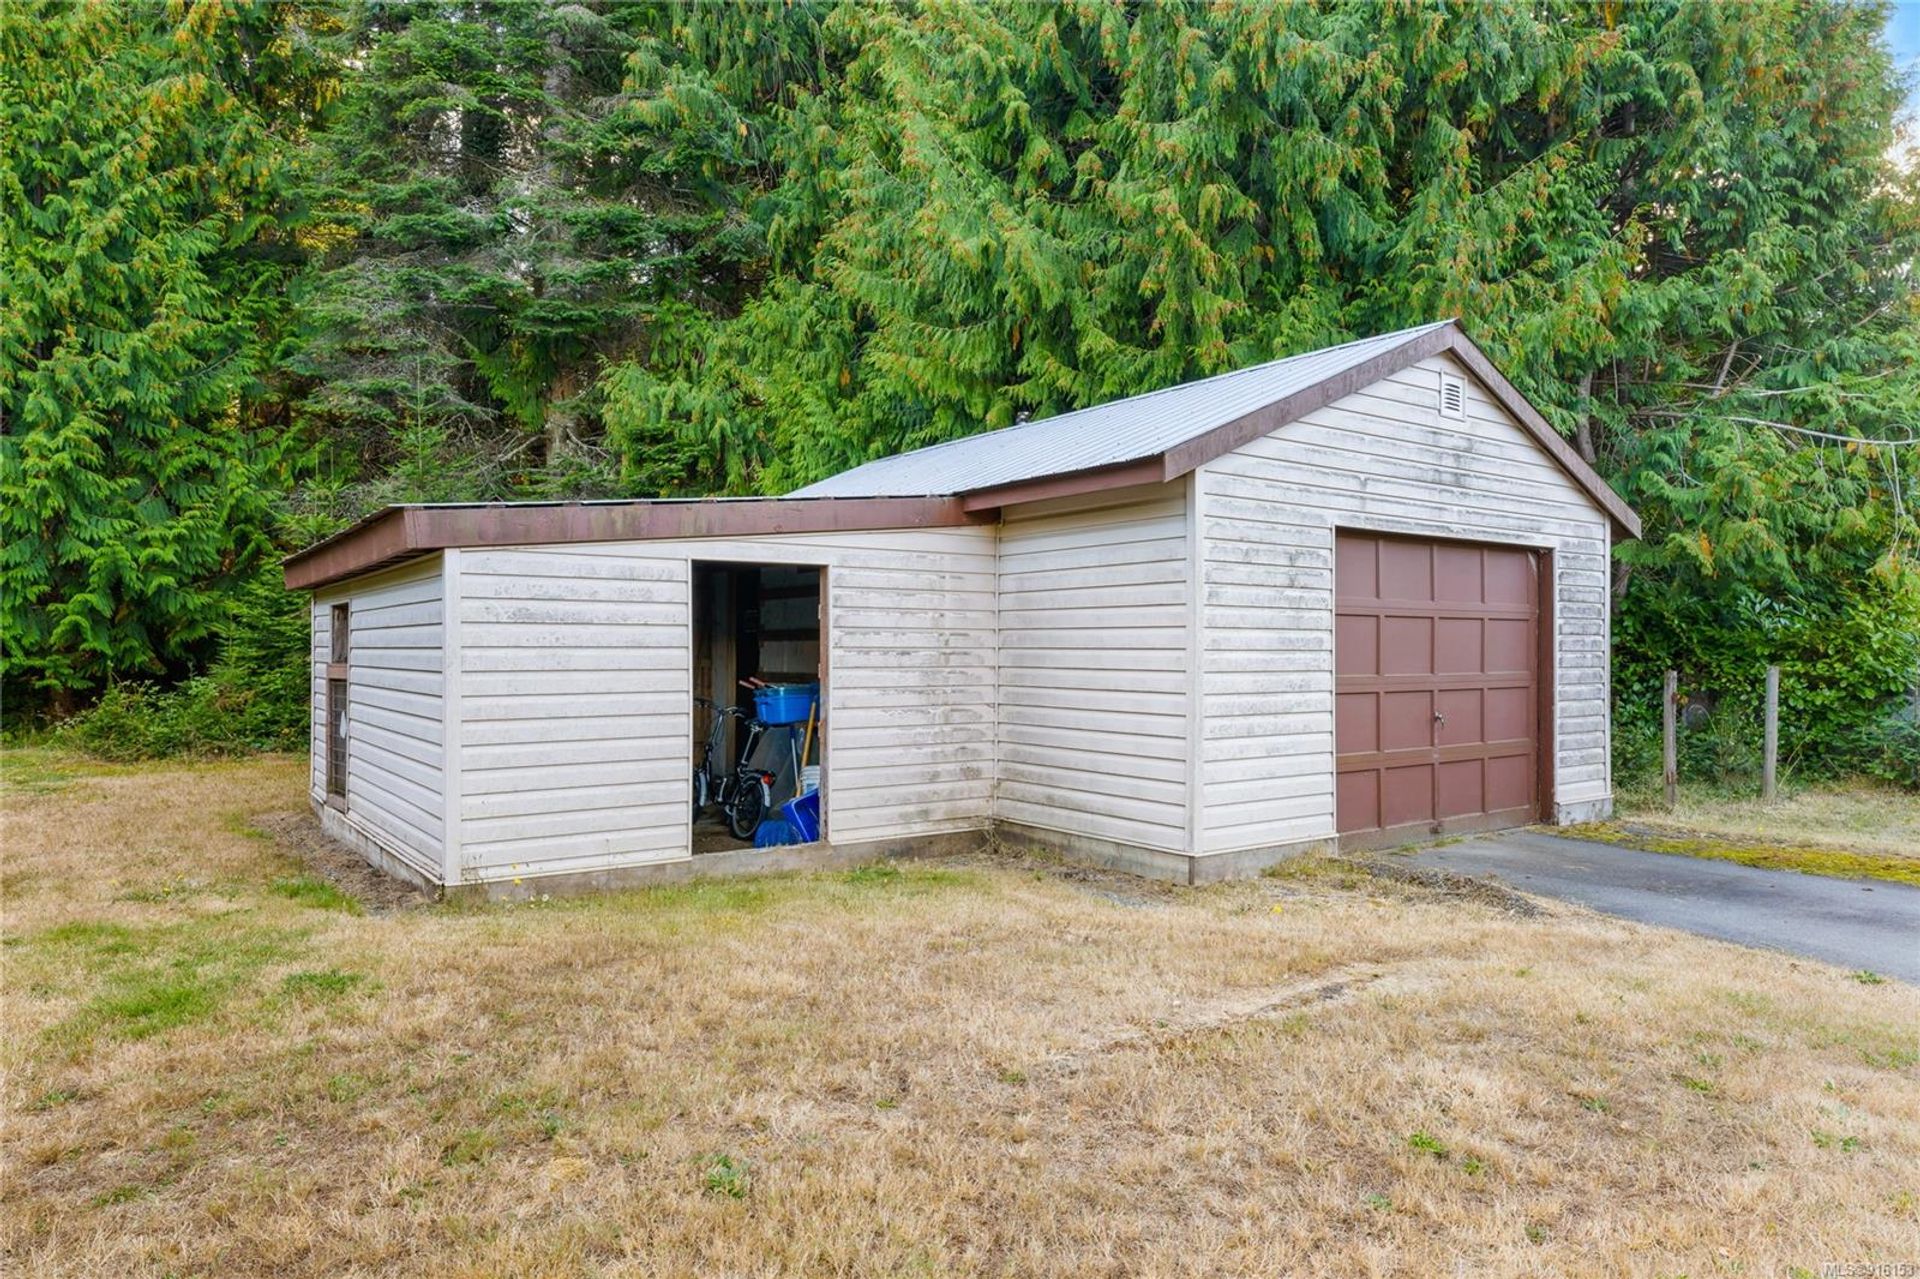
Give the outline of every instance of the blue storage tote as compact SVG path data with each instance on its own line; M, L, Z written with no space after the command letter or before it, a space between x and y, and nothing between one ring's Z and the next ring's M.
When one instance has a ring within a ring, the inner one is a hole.
M811 843L819 840L820 796L817 789L807 792L781 805L780 810L798 843Z
M754 832L753 847L760 848L778 846L807 841L797 840L789 823L778 818L765 818Z
M774 725L800 724L808 720L816 703L819 686L813 683L774 685L754 690L755 715L763 724Z

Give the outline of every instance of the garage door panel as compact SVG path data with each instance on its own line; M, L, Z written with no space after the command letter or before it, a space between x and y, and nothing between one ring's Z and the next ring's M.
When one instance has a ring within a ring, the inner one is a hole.
M1443 818L1489 812L1485 783L1486 761L1478 759L1442 763L1437 766L1437 793L1436 816Z
M1486 811L1493 812L1523 808L1532 809L1534 802L1534 769L1531 753L1490 759L1486 762L1487 782Z
M1388 751L1424 748L1433 745L1433 693L1426 690L1408 692L1388 692L1380 695L1381 707L1380 749ZM1344 742L1339 749L1347 754Z
M1481 548L1462 545L1440 544L1435 547L1435 599L1439 601L1478 603L1484 599L1483 573L1483 552Z
M1357 598L1379 598L1377 566L1377 542L1369 539L1339 539L1336 545L1335 566L1336 576L1339 581L1351 584Z
M1432 673L1434 617L1416 616L1389 615L1381 619L1380 673L1391 675Z
M1482 710L1485 691L1481 689L1441 690L1434 695L1435 708L1442 719L1436 726L1438 743L1443 746L1486 742Z
M1486 668L1483 641L1484 619L1448 617L1436 619L1434 673L1478 673Z
M1373 770L1340 774L1337 779L1337 821L1340 831L1376 828L1380 825L1379 806L1379 773Z
M1533 688L1523 686L1486 689L1484 699L1485 711L1484 740L1502 742L1531 739L1534 727L1536 698Z
M1539 810L1537 748L1541 716L1538 692L1539 559L1528 549L1341 532L1336 539L1336 689L1337 815L1342 834L1405 838L1427 831L1479 828L1528 820Z
M1429 543L1384 539L1378 539L1379 573L1379 597L1390 600L1429 600L1433 599L1432 548Z
M1336 617L1336 668L1358 675L1377 672L1379 668L1378 617L1370 614L1340 616Z
M1485 664L1483 669L1489 673L1530 671L1533 665L1534 635L1534 623L1530 620L1495 618L1485 622L1486 641Z
M1372 753L1379 750L1378 715L1378 695L1372 692L1340 693L1336 699L1336 737L1342 743L1341 750L1352 753Z
M1486 594L1483 602L1491 604L1519 605L1533 607L1535 603L1536 558L1532 552L1488 547L1486 551Z
M1383 827L1392 827L1434 820L1434 778L1435 766L1428 761L1413 765L1382 769L1381 814Z

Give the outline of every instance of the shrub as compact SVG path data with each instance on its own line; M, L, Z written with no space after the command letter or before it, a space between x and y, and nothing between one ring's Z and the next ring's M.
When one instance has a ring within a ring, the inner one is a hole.
M109 685L93 706L64 722L54 733L55 740L108 760L125 761L180 755L223 756L270 750L302 750L307 738L310 690L308 623L303 599L283 588L276 567L254 576L236 595L220 631L219 655L205 674L193 676L170 688L138 681Z
M1679 767L1683 780L1717 783L1752 780L1760 771L1765 671L1769 663L1781 667L1780 758L1784 772L1804 778L1867 775L1906 786L1920 786L1920 724L1916 724L1911 689L1920 675L1920 596L1906 583L1888 582L1825 606L1737 591L1731 606L1710 608L1698 599L1640 599L1632 610L1623 609L1616 629L1614 769L1622 790L1657 784L1660 767L1660 699L1664 671L1676 668L1685 705L1679 737Z
M93 707L65 723L54 733L55 740L106 760L127 761L182 755L207 757L299 748L307 732L303 703L290 718L283 702L260 690L212 674L192 678L168 691L143 682L111 685Z

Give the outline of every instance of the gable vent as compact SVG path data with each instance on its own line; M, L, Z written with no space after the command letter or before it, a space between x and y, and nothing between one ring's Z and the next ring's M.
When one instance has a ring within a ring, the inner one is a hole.
M1459 378L1443 374L1440 379L1440 412L1442 416L1464 420L1465 414L1464 382Z

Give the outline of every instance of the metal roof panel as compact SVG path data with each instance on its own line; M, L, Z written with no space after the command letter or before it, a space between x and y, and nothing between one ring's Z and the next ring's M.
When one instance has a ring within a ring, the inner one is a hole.
M1153 457L1452 322L1443 321L1310 352L1136 396L986 432L870 462L795 491L794 497L948 496L1111 466Z

